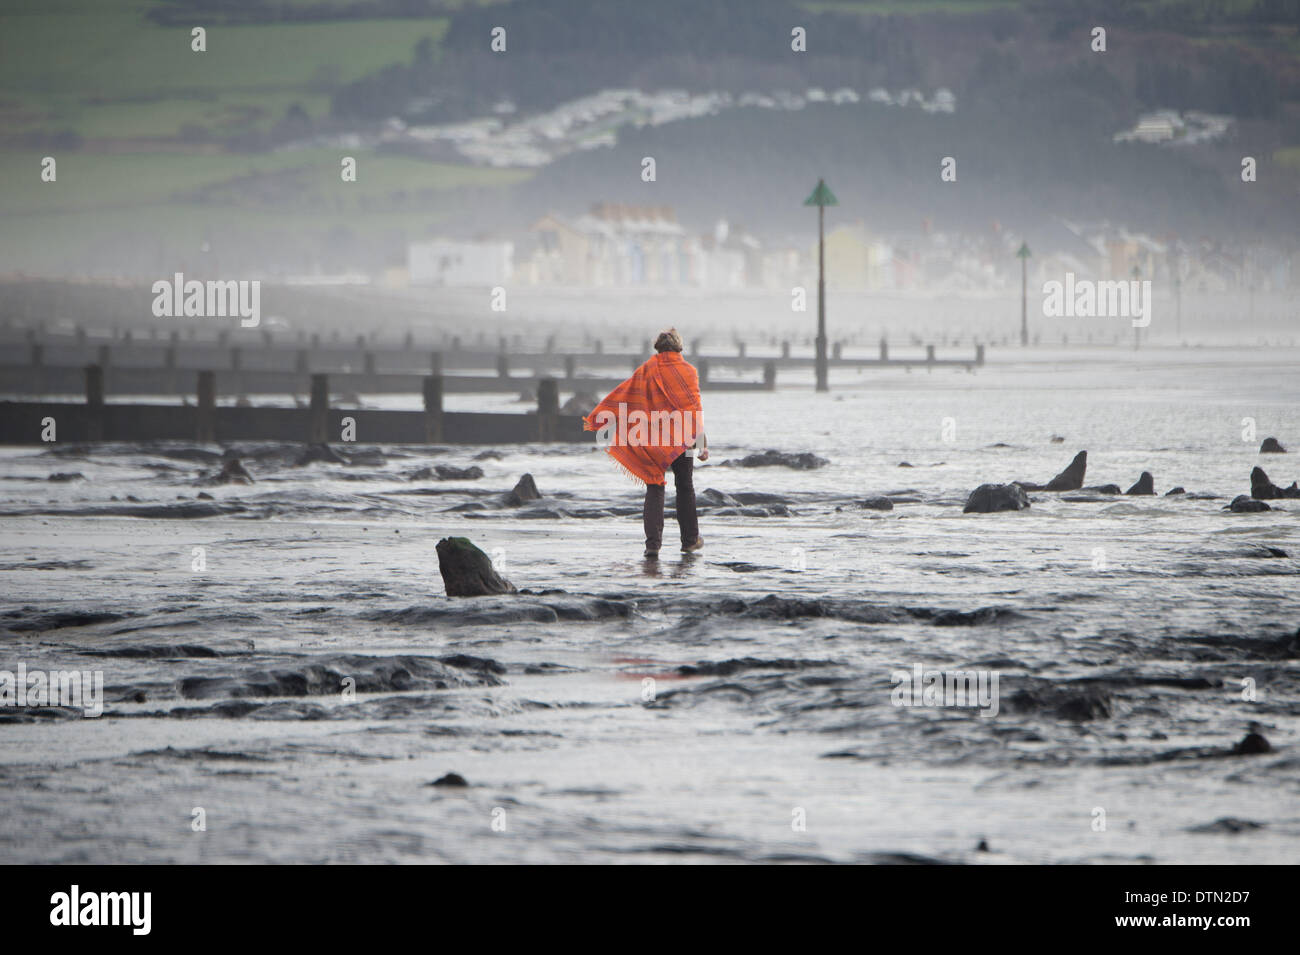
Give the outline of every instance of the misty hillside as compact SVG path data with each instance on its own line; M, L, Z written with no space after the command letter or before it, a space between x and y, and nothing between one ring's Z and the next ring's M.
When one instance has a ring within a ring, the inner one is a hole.
M1058 217L1104 219L1155 234L1291 241L1300 205L1300 8L1283 0L1084 2L939 0L796 3L785 0L672 0L647 4L568 0L456 3L427 0L50 0L18 0L0 13L0 213L0 252L9 272L156 271L203 247L222 265L295 270L375 269L402 263L407 242L428 235L517 235L548 210L573 216L600 200L672 205L681 221L702 229L725 217L775 241L807 238L813 222L798 205L818 176L826 176L842 202L830 218L891 230L919 229L923 221L956 230L987 231L994 223L1028 233ZM724 105L662 121L641 106L565 134L573 140L545 154L470 152L462 138L553 115L602 90L667 91ZM1202 141L1116 142L1155 109L1222 117L1222 128ZM343 187L338 172L341 155L357 159L359 179ZM37 178L46 155L60 162L57 184ZM1257 182L1240 181L1244 156L1257 161ZM940 181L942 158L956 159L956 182ZM193 27L207 30L207 50L191 50ZM656 161L656 181L641 181L641 160ZM1106 28L1106 51L1092 50L1094 26ZM794 28L805 30L806 52L791 50ZM506 29L502 53L490 46L496 27ZM951 110L930 107L950 94Z

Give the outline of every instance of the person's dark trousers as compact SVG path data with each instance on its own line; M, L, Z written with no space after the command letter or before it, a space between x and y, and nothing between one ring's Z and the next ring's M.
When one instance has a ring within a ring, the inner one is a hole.
M673 461L671 467L674 475L676 492L676 511L683 546L694 543L699 536L695 494L693 484L694 459L683 453ZM646 491L643 515L647 551L657 551L661 548L664 522L665 484L648 484Z

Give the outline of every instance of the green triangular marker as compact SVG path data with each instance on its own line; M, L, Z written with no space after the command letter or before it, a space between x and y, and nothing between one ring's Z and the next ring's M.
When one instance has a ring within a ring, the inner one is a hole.
M805 206L822 206L837 205L838 201L829 188L821 178L812 193L804 203Z

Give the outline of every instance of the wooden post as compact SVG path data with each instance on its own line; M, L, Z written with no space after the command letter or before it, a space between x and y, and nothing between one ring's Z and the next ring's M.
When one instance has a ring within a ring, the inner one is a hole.
M85 392L87 411L87 438L91 441L102 441L104 437L105 393L103 368L98 365L88 365L85 369Z
M985 345L979 342L976 346L976 365L981 368L985 362Z
M603 340L597 339L594 343L594 350L595 354L599 355L603 354Z
M888 343L885 337L882 335L879 344L879 352L880 362L888 361L889 355Z
M441 443L443 439L443 378L439 373L424 377L423 382L423 392L425 415L425 437L426 443L435 444Z
M926 346L926 361L927 365L932 365L935 359L935 347L932 343Z
M1027 257L1022 257L1022 311L1021 334L1021 346L1028 346L1027 311Z
M202 443L213 443L215 439L215 414L216 400L215 373L211 370L198 372L197 381L196 440Z
M305 349L299 349L296 354L295 368L295 372L299 374L307 374L309 371L309 366L308 351Z
M832 355L833 359L837 361L842 359L842 342L836 342L833 344Z
M329 401L328 374L311 374L311 383L308 443L321 444L328 442L328 419Z
M746 357L746 344L742 341L737 343L738 351L738 357L742 358Z
M787 360L790 356L790 342L788 340L781 342L781 357Z
M497 374L499 378L504 379L509 378L509 357L504 353L497 355Z
M372 376L376 374L376 363L374 351L368 351L364 353L363 360L364 373Z
M1016 254L1022 264L1022 304L1021 327L1021 346L1028 346L1029 340L1027 317L1027 260L1032 254L1026 242L1023 242Z
M766 390L771 391L775 390L776 379L777 371L775 361L767 361L764 366L764 385Z
M167 386L169 393L178 394L176 370L177 350L180 335L175 331L169 332L168 344L164 352L164 360L167 373Z
M566 355L564 360L565 378L567 381L571 381L575 378L576 364L576 358L572 355Z
M44 345L37 343L33 343L30 348L31 354L31 389L33 395L40 396L44 394Z
M550 377L541 379L538 383L538 440L542 442L552 442L556 440L557 426L557 421L559 410L558 384L556 380Z
M443 354L439 351L433 351L430 356L430 367L432 375L441 379L443 372Z
M825 278L824 241L824 204L819 204L819 233L818 256L819 269L818 288L818 328L815 345L815 367L816 391L825 392L829 390L826 356Z

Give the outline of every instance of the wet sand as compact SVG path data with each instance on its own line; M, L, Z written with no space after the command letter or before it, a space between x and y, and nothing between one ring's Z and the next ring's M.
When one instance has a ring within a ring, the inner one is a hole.
M283 465L274 449L244 449L254 486L199 487L190 450L131 447L5 452L0 558L6 577L2 666L102 668L107 695L103 717L0 710L0 859L11 862L617 861L1294 862L1300 853L1295 745L1300 709L1300 500L1258 516L1223 512L1257 462L1286 485L1300 456L1258 456L1237 434L1247 411L1283 440L1300 433L1295 395L1269 370L1248 366L1211 377L1189 370L1165 391L1124 372L1045 386L1030 374L905 381L824 397L794 392L706 401L714 460L697 470L696 488L779 497L767 516L718 504L703 507L704 554L640 560L639 493L588 449L501 448L502 458L472 461L478 449L389 449L366 465ZM1121 498L1079 503L1036 492L1027 512L963 516L964 495L984 480L1047 479L1086 446L1090 483L1130 483L1149 468L1161 494L1175 483L1218 498ZM1001 709L991 720L969 709L892 706L890 673L914 665L997 671ZM525 593L451 601L443 596L433 544L451 534L470 536ZM816 472L723 467L721 462L770 447L819 453L832 463ZM426 465L473 463L487 472L480 481L410 481L406 474ZM544 500L521 510L491 506L524 470L534 474ZM1254 722L1273 745L1269 754L1228 756ZM213 495L213 517L126 516L186 513L200 491ZM893 511L862 510L857 500L892 494ZM468 788L429 786L449 771L463 775ZM945 408L958 422L955 442L940 437ZM89 480L52 485L47 474L72 470ZM1242 677L1256 681L1258 701L1242 700ZM207 831L191 831L193 808L206 810ZM192 572L193 547L205 547L206 571ZM349 675L359 690L351 701L338 688Z

